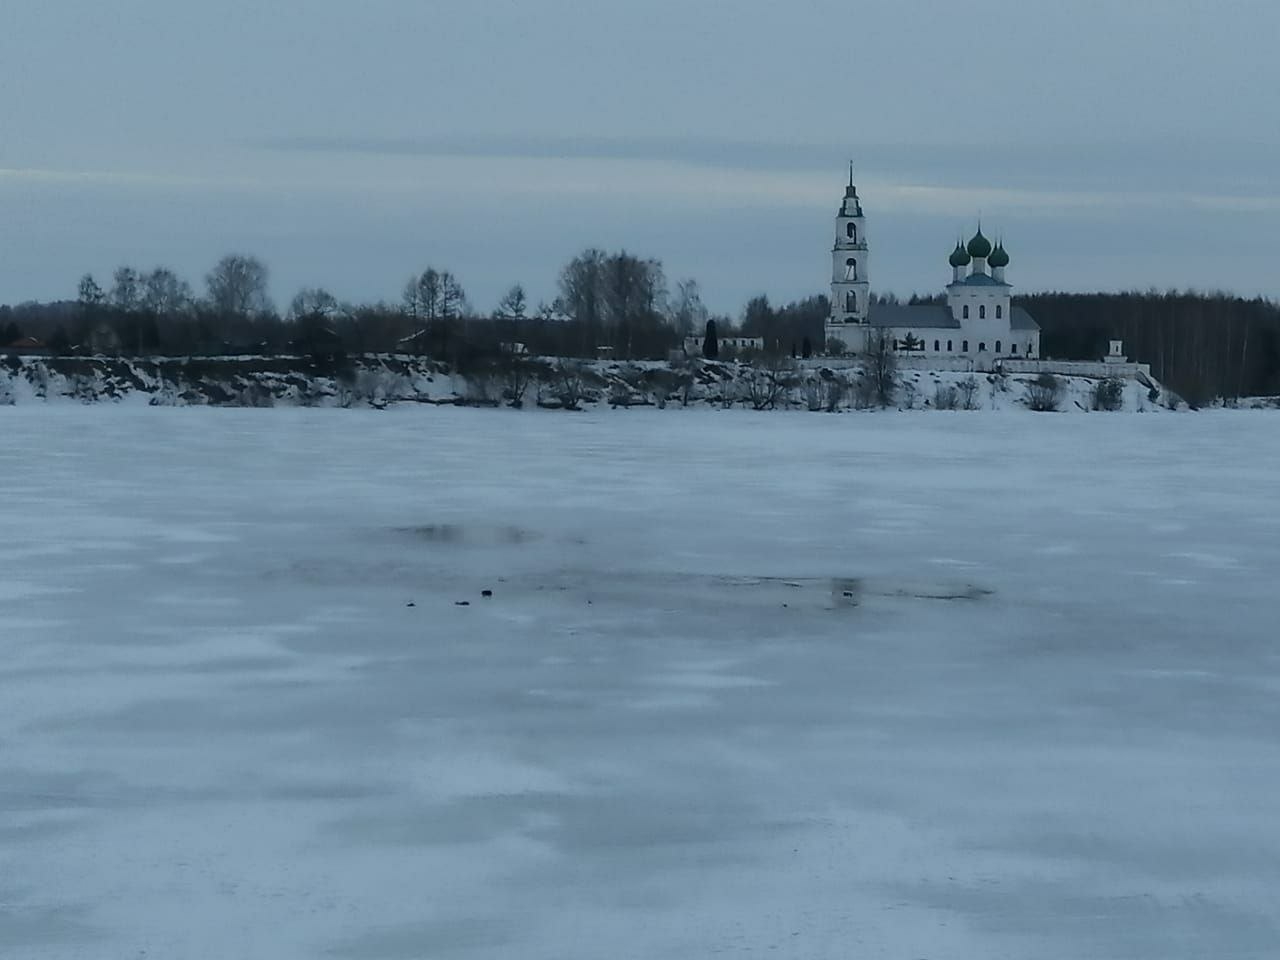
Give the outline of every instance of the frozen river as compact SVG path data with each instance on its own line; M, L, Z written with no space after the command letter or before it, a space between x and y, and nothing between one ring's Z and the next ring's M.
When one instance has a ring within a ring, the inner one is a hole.
M787 414L668 410L567 415L445 409L376 411L0 408L0 957L22 960L311 960L698 958L714 956L919 960L1275 960L1280 950L1280 426L1277 415ZM860 606L831 593L834 578L862 578Z

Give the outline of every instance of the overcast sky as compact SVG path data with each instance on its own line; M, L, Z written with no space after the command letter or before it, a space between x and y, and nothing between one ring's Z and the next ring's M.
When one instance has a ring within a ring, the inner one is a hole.
M872 286L887 292L936 291L948 280L947 253L980 214L988 234L1002 234L1013 258L1008 277L1020 290L1193 287L1280 296L1276 235L1280 234L1280 5L1272 0L962 0L731 0L359 0L1 0L0 5L0 302L70 297L85 270L105 281L117 264L172 266L198 286L211 263L230 250L259 254L272 267L273 293L282 306L300 285L324 285L342 299L395 299L407 276L429 264L454 270L479 308L488 310L511 282L524 282L534 300L553 297L558 266L585 246L620 247L664 260L669 278L699 277L711 308L734 313L757 291L781 301L826 289L829 247L848 157L855 158L870 233Z

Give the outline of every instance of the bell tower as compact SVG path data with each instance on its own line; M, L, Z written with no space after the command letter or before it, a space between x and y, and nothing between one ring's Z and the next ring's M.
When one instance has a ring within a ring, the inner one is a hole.
M868 268L868 249L864 217L854 180L852 163L850 165L849 180L836 220L836 232L832 257L831 310L827 331L828 337L843 340L848 348L853 349L864 339L865 331L856 329L868 323L870 291Z

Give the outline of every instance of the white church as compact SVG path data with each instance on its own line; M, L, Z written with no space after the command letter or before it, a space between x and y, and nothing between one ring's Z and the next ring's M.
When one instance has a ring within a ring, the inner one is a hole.
M993 247L980 228L966 246L958 242L949 260L954 275L946 290L946 304L910 305L871 304L868 265L868 243L864 215L850 169L850 180L836 219L836 234L832 257L831 314L825 327L829 351L833 341L843 344L843 352L859 354L883 333L891 338L895 351L910 355L955 357L992 362L1001 358L1038 359L1040 355L1040 327L1023 308L1011 305L1011 287L1004 276L1011 259L1001 243Z

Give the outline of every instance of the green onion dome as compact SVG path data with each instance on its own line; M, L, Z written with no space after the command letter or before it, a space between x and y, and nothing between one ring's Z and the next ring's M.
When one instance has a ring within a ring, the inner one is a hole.
M961 242L957 241L956 247L950 256L949 261L950 265L954 268L959 268L969 265L971 261L971 257L965 249Z
M980 227L978 231L975 235L969 242L967 246L967 251L970 256L976 259L981 259L986 258L992 253L992 246L989 240L983 236Z
M989 258L989 264L994 268L1003 268L1008 266L1010 262L1010 258L1001 241L996 246Z

